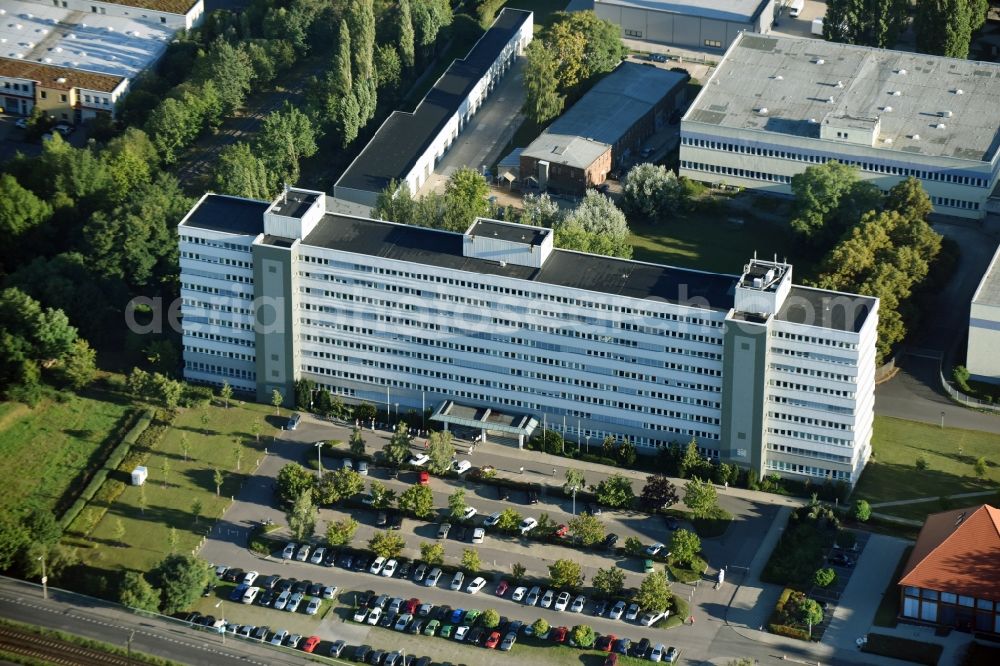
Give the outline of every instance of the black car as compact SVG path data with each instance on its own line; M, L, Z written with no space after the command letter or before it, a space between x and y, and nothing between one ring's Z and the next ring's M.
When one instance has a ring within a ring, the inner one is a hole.
M272 590L275 586L280 580L280 576L276 575L271 575L258 582L255 580L255 585L259 586L263 590Z
M275 588L279 593L291 590L297 580L294 578L290 578L288 579L282 579L277 583Z
M242 581L245 575L245 571L239 568L232 568L227 570L222 579L227 582L233 582Z
M606 613L609 603L607 600L599 600L596 604L593 610L593 614L598 617L602 616Z
M594 503L587 503L587 513L593 516L602 515L602 510L600 506Z
M416 660L416 662L411 666L430 666L432 659L429 657L424 656Z
M271 628L265 625L256 627L251 634L250 638L263 642L266 638Z
M509 631L509 621L507 617L501 616L498 624L495 629L501 636L505 636Z
M209 627L215 624L216 619L213 615L208 615L203 617L196 623L205 627Z
M854 566L855 562L851 556L844 553L835 553L828 558L829 563L839 566L850 568Z
M410 625L407 630L407 633L418 635L421 633L426 623L425 619L415 619Z
M373 666L380 666L387 654L387 652L383 650L374 650L369 656L367 662Z
M466 537L467 529L465 526L460 525L453 528L451 532L452 536L458 541L464 541Z
M371 556L360 555L355 558L354 567L353 567L355 571L367 571L370 567L372 560Z
M369 602L375 595L374 591L368 589L368 591L357 593L356 599L355 599L357 607L363 607L368 606Z
M323 565L327 567L332 567L336 564L337 554L332 548L325 556L323 561Z
M386 511L379 511L376 518L375 525L383 528L387 526L388 520L388 515Z
M466 642L479 646L489 635L485 628L476 626L468 634L466 638Z
M537 504L539 500L538 499L538 492L532 489L527 491L527 500L529 504Z
M339 567L349 570L353 568L354 558L353 554L349 553L342 553L339 557L337 562Z
M262 606L270 606L276 596L272 590L267 589L262 592L257 598L258 604Z
M309 580L297 581L292 587L293 594L297 593L301 594L305 594L308 589L313 583Z
M401 514L395 512L390 514L388 524L388 528L393 530L397 530L401 529L402 523L402 518Z
M356 648L354 652L352 657L353 661L358 662L366 662L368 658L372 651L372 647L368 645L361 645Z
M398 566L396 573L396 576L400 578L405 579L409 577L412 569L412 565L409 561L405 560L400 560Z
M603 546L607 549L611 549L615 547L619 539L618 535L614 534L610 534L606 536L603 542Z
M399 614L387 612L383 614L378 623L378 625L384 628L390 628L394 626Z
M507 633L517 633L521 630L524 625L523 621L517 620L513 620L506 629Z
M666 526L669 530L674 531L678 529L680 525L676 517L668 515L664 516Z
M192 612L185 617L185 621L192 624L199 624L203 616L198 612Z
M314 583L308 587L307 594L314 597L322 595L323 589L326 586L321 583Z
M509 501L510 497L509 489L501 484L496 486L498 500L503 501Z
M447 605L443 605L435 608L432 614L432 619L435 619L443 623L449 618L452 612L452 608Z
M613 647L613 651L623 655L627 655L631 645L631 641L628 637L624 637L616 640Z
M630 651L631 656L642 659L646 657L650 647L650 642L648 638L642 638L638 643L633 646Z
M407 654L403 656L402 662L402 666L413 666L413 662L417 659L413 654Z

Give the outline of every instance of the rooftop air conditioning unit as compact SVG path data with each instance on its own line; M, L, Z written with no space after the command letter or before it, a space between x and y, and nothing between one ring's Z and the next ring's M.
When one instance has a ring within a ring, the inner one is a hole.
M891 112L893 111L893 107L891 106L885 106L883 109L884 112Z
M955 92L956 95L960 95L964 94L964 90L962 89L956 89Z
M939 112L939 116L949 118L953 116L953 112L949 110Z
M60 77L56 79L57 83L64 84L68 81L67 80L65 77Z
M912 140L919 141L921 137L920 136L919 134L913 134L911 137Z
M897 69L897 74L901 75L905 75L907 74L907 70L905 69L899 69L898 71Z
M813 61L815 63L813 64L821 65L825 64L825 60L821 58L818 58Z
M835 101L834 96L833 98L832 96L827 99L827 103L833 104Z
M936 130L937 129L946 129L946 125L943 123L939 123L935 125Z
M766 116L769 110L765 107L760 107L757 111L758 114L762 116Z
M901 91L897 90L896 90L889 93L893 96L901 96Z
M843 81L839 80L838 80L836 84L836 87L839 88L843 88L844 86Z

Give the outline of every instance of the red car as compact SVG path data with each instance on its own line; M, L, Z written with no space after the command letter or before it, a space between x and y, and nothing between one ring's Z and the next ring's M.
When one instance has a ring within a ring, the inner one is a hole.
M425 486L429 485L429 473L426 471L420 471L419 474L418 481L419 485L423 485Z
M610 634L606 635L603 635L599 637L595 644L595 649L606 652L611 652L613 645L617 639L616 635Z
M320 637L314 635L308 637L304 642L302 646L302 650L307 653L312 653L319 644L321 640Z
M567 536L569 532L568 526L564 524L560 524L554 531L554 535L559 538L563 538Z
M500 641L501 637L500 633L497 631L493 631L486 640L484 644L486 648L495 649Z
M616 653L610 653L606 658L604 662L604 666L617 666L618 654Z
M552 629L549 638L554 642L559 643L563 643L567 640L568 631L569 631L567 627L558 627Z
M402 613L410 614L412 615L416 614L417 609L420 604L420 600L416 598L412 598L402 604Z
M501 580L499 584L497 585L495 593L497 597L503 597L506 593L510 587L509 583L505 580Z

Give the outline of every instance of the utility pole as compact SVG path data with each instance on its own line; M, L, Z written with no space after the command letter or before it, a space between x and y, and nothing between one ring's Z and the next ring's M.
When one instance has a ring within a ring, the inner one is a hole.
M315 445L317 449L318 459L318 468L317 477L322 479L323 467L322 469L321 451L324 441L316 441Z
M131 662L131 646L134 638L135 630L131 630L128 637L127 642L127 660Z
M42 573L41 580L43 591L43 599L47 600L47 581L46 564L45 553L44 550L38 559L41 563Z

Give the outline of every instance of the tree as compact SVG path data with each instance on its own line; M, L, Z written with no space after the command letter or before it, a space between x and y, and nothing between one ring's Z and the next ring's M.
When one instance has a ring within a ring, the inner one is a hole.
M973 16L973 8L968 0L925 0L917 3L914 18L914 28L916 35L916 47L919 52L963 59L967 59L974 26L979 19Z
M211 80L217 89L222 106L222 113L230 115L243 105L246 95L250 90L254 72L250 58L241 44L234 45L219 36L213 43L207 54L200 64L200 74L203 80Z
M685 190L674 172L661 165L644 163L635 166L627 173L623 190L623 208L628 215L642 217L652 221L664 221L681 210L687 195Z
M76 339L60 359L58 369L62 379L74 390L79 391L91 383L96 375L96 353L84 339Z
M974 464L974 469L976 477L981 479L985 478L988 472L988 464L985 457L981 457L977 458Z
M115 541L116 545L122 546L124 545L123 540L126 534L126 527L120 517L115 517L112 524L112 539Z
M579 563L570 559L559 559L549 566L550 587L563 589L567 588L572 590L578 588L582 583L583 578L582 569Z
M366 452L364 438L360 427L353 428L350 440L350 451L352 455L359 456L364 456Z
M634 464L637 456L637 452L634 444L631 443L628 439L624 439L615 449L615 455L620 464L625 467L628 467Z
M919 179L911 176L893 186L886 195L885 202L885 210L893 210L898 212L912 224L916 224L920 221L926 221L933 210L933 204L930 198Z
M571 495L574 489L579 490L584 489L586 485L584 474L581 470L571 468L566 470L565 477L565 482L563 486L563 490L566 495Z
M623 570L616 567L612 567L605 569L600 567L595 574L592 581L594 588L606 597L612 598L617 597L621 594L624 589L625 583L625 574Z
M631 536L626 538L624 545L624 549L627 555L636 556L643 552L644 547L641 541L637 537Z
M442 544L436 543L422 542L420 545L421 559L430 566L440 566L444 560L444 548Z
M836 581L837 575L834 569L828 567L826 568L821 568L816 571L813 577L813 582L817 587L826 588L833 584Z
M201 129L201 119L196 115L196 111L183 101L169 96L161 102L153 111L146 122L145 131L151 138L161 159L165 164L170 165L176 162L180 152L197 136Z
M262 157L247 142L237 142L222 148L219 154L216 167L213 174L214 184L220 193L252 199L271 199L274 192L273 180Z
M251 434L253 434L255 438L255 441L259 443L262 430L262 426L259 419L255 418L251 423Z
M171 467L170 463L169 458L164 458L161 466L162 476L162 487L166 488L169 483L169 475L171 471Z
M814 247L821 248L829 247L860 219L862 214L882 207L882 194L872 183L860 179L858 168L830 160L824 164L808 167L802 172L793 176L791 186L794 198L792 229Z
M489 214L489 203L487 198L489 194L489 185L481 173L471 168L466 167L458 170L449 177L445 190L445 212L443 222L443 229L459 232L466 230L477 217L483 217Z
M465 548L462 553L460 567L471 573L475 573L479 571L481 567L481 561L478 551L474 548Z
M572 628L570 635L571 640L578 646L583 649L591 649L596 641L597 635L594 629L587 625L577 625Z
M681 566L689 566L694 562L701 550L701 541L697 534L685 529L679 529L674 531L671 538L670 551L671 558Z
M353 77L351 69L351 35L347 22L342 20L339 26L339 38L334 52L333 61L327 77L327 92L325 106L326 115L340 138L340 145L345 148L355 139L362 124L358 102L353 89Z
M283 500L287 502L295 500L305 492L311 489L314 483L314 475L298 463L288 463L280 469L276 479L278 495Z
M646 483L641 491L640 504L647 511L657 511L668 507L677 502L679 498L676 487L665 474L654 474L646 477Z
M499 516L496 526L501 532L514 532L518 530L523 518L514 508L506 508Z
M449 0L411 0L411 10L416 42L423 48L434 44L440 30L452 23L452 9Z
M587 513L583 513L578 516L571 519L568 524L569 532L584 546L591 546L601 541L605 535L605 529L603 524L596 517Z
M545 192L540 194L528 193L522 198L522 209L520 223L529 225L547 227L551 228L558 222L562 214L558 204Z
M326 538L329 544L334 547L339 547L348 545L353 539L359 525L357 521L350 517L345 517L344 519L338 520L328 524L326 534Z
M261 124L256 143L256 152L261 155L269 172L271 191L277 191L282 183L295 183L299 178L299 160L313 156L317 151L317 140L319 133L313 126L312 121L302 111L286 102L283 108L267 115Z
M43 547L50 547L56 545L62 536L62 529L51 512L36 506L24 519L23 524L32 540Z
M822 622L823 616L823 611L819 603L814 600L803 597L800 601L799 606L798 618L801 623L810 625L810 627L817 625Z
M452 462L455 456L455 448L452 442L452 436L451 432L445 431L437 431L431 433L428 444L427 453L429 460L426 465L429 471L435 474L442 474L446 472L451 468Z
M1 174L0 179L0 230L6 238L13 240L34 229L46 221L52 214L52 206L38 197L30 190L21 186L15 177L9 174ZM9 260L17 258L17 253L5 251L4 256Z
M137 502L140 509L141 514L144 515L145 508L148 506L148 502L146 492L146 488L145 483L139 486ZM197 523L198 514L200 513L200 503L198 503L198 512L193 511L195 518L195 522Z
M352 88L358 103L360 125L364 125L374 116L376 104L376 95L375 91L376 73L374 69L375 23L373 0L356 0L348 3L346 17L351 36Z
M661 612L668 608L673 595L672 595L666 573L662 571L656 571L647 575L641 583L634 600L643 609Z
M868 502L862 499L855 500L853 511L853 517L860 522L866 522L871 516L871 508Z
M280 406L283 404L284 398L282 394L278 389L274 389L272 393L272 397L271 404L275 407L276 411L276 416L280 416Z
M712 483L708 481L701 481L698 477L694 477L685 484L685 493L684 502L691 510L695 518L707 518L717 511L718 507L717 491Z
M920 454L915 461L915 465L916 469L923 471L929 469L930 465L926 457Z
M341 468L325 473L315 488L316 500L319 504L334 504L346 498L352 497L364 489L364 479L360 474L352 469Z
M613 70L620 65L622 60L628 52L621 39L620 27L612 22L601 19L592 11L581 11L579 12L558 12L553 17L551 36L555 42L555 35L574 34L582 36L585 44L579 67L579 78L584 81L588 80L597 75ZM565 25L565 32L561 31Z
M619 473L615 473L600 482L597 487L596 492L596 497L598 502L606 506L617 508L630 507L634 499L634 495L632 487L631 480Z
M407 70L413 69L415 62L415 34L411 16L410 5L409 0L400 0L398 10L395 14L395 21L397 36L397 43L402 64Z
M405 546L405 542L401 536L395 532L385 531L380 531L375 533L368 543L369 549L377 555L389 559L398 557Z
M428 486L418 485L414 485L402 493L399 498L398 503L400 510L411 512L415 517L423 519L429 517L433 512L433 496L432 492Z
M873 3L862 0L828 0L823 29L824 38L831 41L884 48L892 48L905 28L908 21L908 11L909 3L905 0L889 0Z
M465 490L462 488L458 488L449 496L448 503L450 515L452 519L459 520L463 518L463 515L468 507L465 501Z
M203 502L199 499L195 499L192 503L191 508L191 512L194 519L194 523L197 525L199 521L203 508ZM140 486L140 499L144 501L142 489L146 486L142 485L144 486Z
M221 495L221 487L224 481L224 473L218 468L213 468L213 481L215 485L216 489L216 493L217 497Z
M480 624L488 629L495 629L500 623L500 614L494 609L486 609L480 617Z
M526 60L523 76L525 92L525 114L537 124L541 125L556 117L562 112L566 95L560 94L558 73L560 64L556 54L544 44L542 40L533 40L525 50Z
M543 636L547 634L550 628L549 624L544 618L539 618L531 625L532 631L534 636L539 637Z
M373 478L369 484L369 492L373 502L372 506L377 509L388 509L396 500L396 495L395 491L389 489L381 482Z
M30 532L18 517L9 512L0 513L0 570L8 570L15 561L18 554L31 540Z
M555 227L555 244L561 248L628 259L632 256L632 246L630 242L630 233L625 216L610 199L590 188L577 207L563 218Z
M152 585L160 589L162 596L160 607L163 613L170 614L189 608L199 597L210 578L210 569L204 561L190 555L172 554L165 557L149 574Z
M518 562L511 565L511 575L514 582L522 581L526 573L526 567L519 562Z
M176 553L179 543L179 535L175 527L171 527L168 533L168 547L170 553Z
M317 510L313 502L311 490L304 490L295 500L292 505L286 513L286 517L292 537L297 541L310 540L314 533Z
M119 586L119 603L130 608L153 612L158 612L161 600L161 592L153 587L140 572L132 571L126 571Z
M394 433L390 440L383 449L383 455L386 461L391 465L399 466L409 458L412 438L409 433L408 425L401 421L397 425Z
M179 448L185 462L189 461L190 449L190 441L186 432L181 432L179 439ZM218 496L218 489L217 494Z

